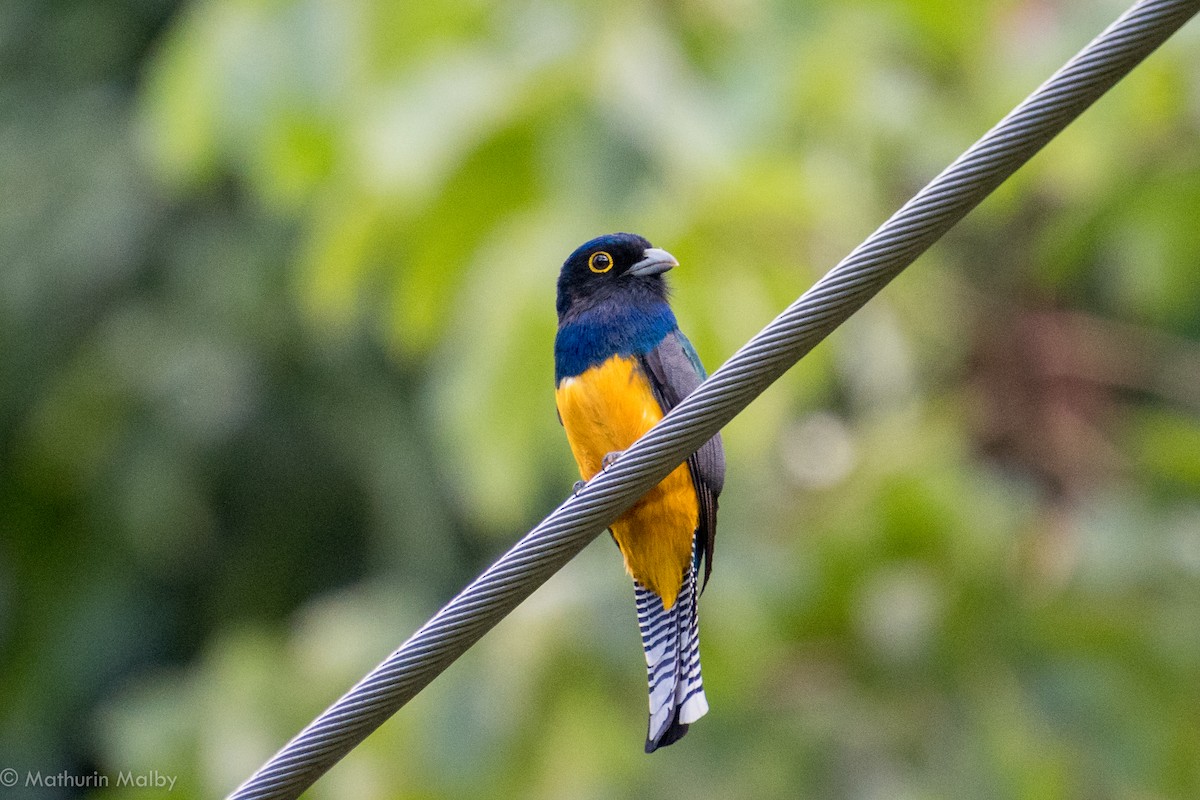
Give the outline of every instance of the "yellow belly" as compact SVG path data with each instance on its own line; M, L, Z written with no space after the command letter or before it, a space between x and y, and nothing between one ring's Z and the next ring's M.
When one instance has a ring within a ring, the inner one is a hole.
M609 452L623 451L664 416L644 373L638 367L635 360L616 356L574 378L563 378L556 391L556 402L572 451L583 478L588 481L600 470L602 458ZM668 609L674 605L692 554L692 543L698 523L698 503L688 466L683 463L612 524L612 533L624 557L626 570L637 581L658 595Z

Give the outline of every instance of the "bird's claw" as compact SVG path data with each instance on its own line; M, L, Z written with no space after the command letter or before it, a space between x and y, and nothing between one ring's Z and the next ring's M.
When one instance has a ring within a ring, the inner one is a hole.
M612 451L604 455L601 461L601 471L606 471L619 458L623 451ZM585 487L587 482L583 480L579 480L574 483L572 490L572 496L578 496L581 491Z

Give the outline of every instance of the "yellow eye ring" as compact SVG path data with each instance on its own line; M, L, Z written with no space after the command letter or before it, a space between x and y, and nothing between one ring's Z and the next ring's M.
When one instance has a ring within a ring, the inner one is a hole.
M588 266L591 271L595 273L604 273L612 269L614 262L610 254L604 251L598 251L590 255L588 262Z

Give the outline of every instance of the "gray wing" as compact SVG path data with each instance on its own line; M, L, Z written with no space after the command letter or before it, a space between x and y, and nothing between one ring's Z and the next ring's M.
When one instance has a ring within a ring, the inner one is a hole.
M667 335L654 349L639 358L664 413L669 411L696 388L707 376L692 345L680 331L676 330ZM696 489L699 502L699 526L697 532L697 558L702 558L705 564L704 578L705 584L711 574L719 494L723 488L725 468L724 452L720 434L717 434L688 458L688 464Z

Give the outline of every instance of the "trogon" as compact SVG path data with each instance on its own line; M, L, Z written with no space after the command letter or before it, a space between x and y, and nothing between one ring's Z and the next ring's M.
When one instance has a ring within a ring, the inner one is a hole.
M556 407L583 480L591 480L707 377L693 346L679 329L667 299L665 272L679 265L675 258L638 235L618 233L595 238L576 249L563 264L557 284L558 327L555 342ZM725 465L720 435L708 441L612 524L610 530L634 584L638 620L647 664L650 712L645 752L676 742L708 709L700 672L697 611L699 566L703 563L705 584L711 572L719 493L723 488Z

